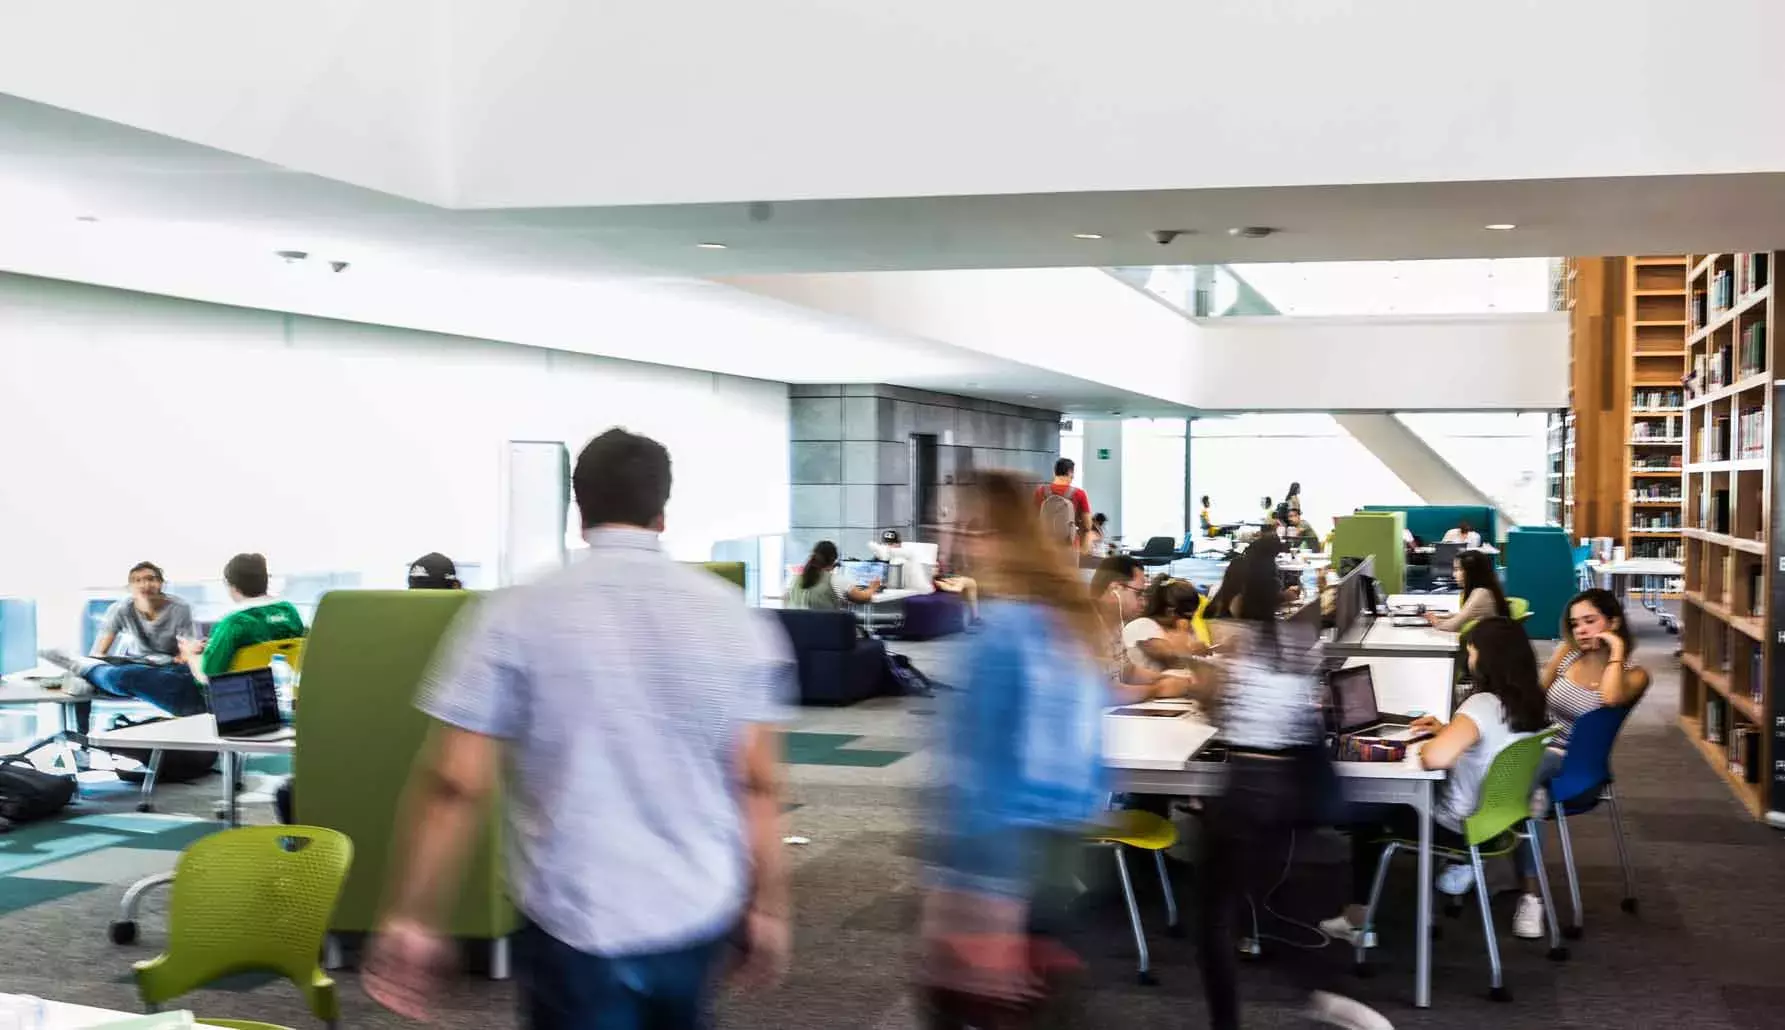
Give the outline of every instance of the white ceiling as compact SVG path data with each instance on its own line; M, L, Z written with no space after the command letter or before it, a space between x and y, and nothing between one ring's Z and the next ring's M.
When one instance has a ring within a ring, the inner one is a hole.
M328 180L0 94L0 209L42 214L46 205L107 219L192 223L258 232L283 246L314 250L359 248L426 263L489 262L516 273L577 274L599 271L705 276L805 271L1039 267L1687 252L1775 246L1785 233L1785 175L1765 174L838 200L533 210L453 211ZM1233 239L1227 229L1252 224L1279 230L1264 240ZM1160 229L1185 232L1163 247L1149 234ZM1506 221L1519 226L1512 232L1488 232L1482 226ZM701 242L725 243L726 250L699 249Z

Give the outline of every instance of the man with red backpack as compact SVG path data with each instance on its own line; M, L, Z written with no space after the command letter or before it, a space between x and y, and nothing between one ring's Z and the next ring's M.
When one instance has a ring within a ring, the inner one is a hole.
M1034 496L1046 533L1063 543L1077 544L1088 530L1092 508L1085 490L1073 486L1076 465L1071 459L1062 457L1055 462L1053 482L1036 487Z

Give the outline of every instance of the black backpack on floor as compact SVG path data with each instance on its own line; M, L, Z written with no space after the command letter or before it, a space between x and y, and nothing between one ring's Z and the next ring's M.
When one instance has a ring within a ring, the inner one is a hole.
M76 782L73 776L48 773L38 769L26 758L14 755L0 759L0 832L11 829L13 825L45 818L58 812L69 804L76 790Z
M186 783L202 778L216 769L218 758L216 752L164 749L157 773L157 783ZM105 748L107 752L116 757L126 758L139 764L139 768L114 770L121 781L140 784L146 776L152 752L146 749L122 748ZM133 720L119 714L112 720L109 728L114 730L164 721L171 717L161 716L139 720Z

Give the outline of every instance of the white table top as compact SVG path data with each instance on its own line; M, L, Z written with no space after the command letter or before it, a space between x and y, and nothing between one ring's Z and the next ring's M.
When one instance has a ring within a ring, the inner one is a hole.
M1598 573L1610 575L1631 575L1684 576L1684 565L1677 560L1656 558L1630 558L1621 561L1611 562L1603 562L1596 560L1589 560L1587 564L1589 568Z
M88 737L95 748L122 747L141 749L170 749L217 752L228 751L240 754L286 754L295 750L295 739L289 735L270 739L220 738L217 733L215 719L209 713L173 719L114 730L95 731Z
M0 706L32 704L69 704L93 699L91 695L84 697L70 697L59 686L63 674L61 670L41 671L9 675L0 681Z
M1132 771L1181 770L1217 733L1218 729L1188 712L1174 719L1106 714L1103 727L1105 765L1113 769ZM1453 667L1449 659L1425 657L1397 658L1351 658L1345 666L1370 665L1381 711L1406 715L1416 711L1448 719L1451 709ZM1426 770L1417 764L1416 752L1400 763L1338 762L1335 766L1340 776L1359 779L1391 779L1442 780L1446 774L1443 770ZM1135 707L1186 709L1184 702L1156 701Z
M1375 619L1361 640L1365 647L1402 649L1412 656L1425 652L1440 656L1454 654L1459 647L1458 634L1444 631L1426 625L1414 626L1396 626L1392 617L1380 616Z
M143 1013L104 1009L45 999L30 998L18 995L0 994L0 1005L21 1012L28 1007L41 1006L42 1023L39 1030L86 1030L111 1024L124 1024L137 1021L163 1026L187 1025L192 1026L207 1026L193 1021L189 1011L179 1010L152 1015ZM21 1025L31 1025L21 1018Z
M1182 713L1174 718L1151 717L1113 714L1113 709L1105 714L1103 722L1103 751L1105 764L1113 768L1136 770L1160 770L1181 769L1216 735L1216 728L1192 713L1185 704L1166 701L1131 706L1152 709L1176 710Z
M1456 612L1460 606L1461 600L1458 594L1453 592L1446 592L1434 594L1397 594L1388 596L1387 603L1390 608L1408 607L1422 604L1427 611L1447 614Z

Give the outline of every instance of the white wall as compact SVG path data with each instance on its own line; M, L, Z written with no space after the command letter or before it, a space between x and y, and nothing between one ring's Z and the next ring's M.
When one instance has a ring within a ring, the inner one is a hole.
M1536 410L1566 406L1568 382L1567 321L1563 312L1469 316L1368 316L1323 318L1241 317L1198 321L1191 402L1208 411L1449 410Z
M0 274L0 593L30 596L115 585L134 561L155 560L179 580L215 578L229 555L245 549L265 552L277 573L347 569L400 573L406 562L431 549L493 569L496 553L500 448L507 439L562 440L575 452L590 437L615 423L655 437L671 450L675 477L665 542L679 558L704 559L713 540L787 531L789 494L787 390L783 384L417 332L212 305ZM73 618L47 614L39 626L46 642L74 629Z

